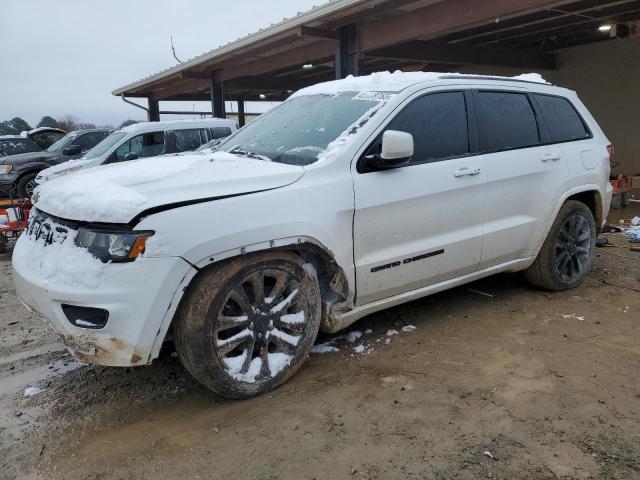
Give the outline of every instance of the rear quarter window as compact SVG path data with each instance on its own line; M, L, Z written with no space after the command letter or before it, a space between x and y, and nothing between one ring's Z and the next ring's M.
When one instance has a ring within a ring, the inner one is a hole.
M507 92L479 91L477 96L480 142L481 151L491 152L531 146L539 144L540 140L539 131L534 111L526 94Z
M184 130L174 130L175 138L175 146L177 152L192 151L208 141L204 129L186 129Z
M28 139L13 138L11 139L0 139L0 156L5 156L24 153L36 152L42 150L34 142Z
M574 106L565 98L553 96L535 94L535 99L541 112L550 135L550 141L554 143L590 138L590 133Z

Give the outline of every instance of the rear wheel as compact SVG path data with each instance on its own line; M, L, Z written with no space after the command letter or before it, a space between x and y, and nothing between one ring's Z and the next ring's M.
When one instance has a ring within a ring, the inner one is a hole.
M562 207L536 259L532 265L525 273L528 280L536 286L555 291L570 289L580 285L590 270L595 252L596 232L595 220L591 211L585 204L577 201L568 201Z
M17 185L17 191L20 198L31 198L31 197L36 186L35 181L36 173L27 174L20 178Z
M286 252L267 252L237 258L202 273L195 281L181 309L176 326L176 345L179 357L189 372L200 382L218 394L233 398L246 398L272 390L289 379L303 364L317 336L321 314L321 302L319 285L313 269L305 268L303 260L294 254Z

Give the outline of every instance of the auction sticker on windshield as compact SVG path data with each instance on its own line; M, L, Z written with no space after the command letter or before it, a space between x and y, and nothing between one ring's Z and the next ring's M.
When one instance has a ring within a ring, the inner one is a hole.
M385 92L360 92L352 98L355 100L374 101L387 101L391 99L394 95L393 93Z

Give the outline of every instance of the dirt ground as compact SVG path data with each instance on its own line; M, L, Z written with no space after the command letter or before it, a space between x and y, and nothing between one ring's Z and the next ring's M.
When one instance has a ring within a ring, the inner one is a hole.
M350 329L364 334L350 344L344 337L333 338L339 352L315 354L289 383L269 395L245 401L230 401L214 396L190 378L170 353L149 367L121 369L79 365L71 359L54 333L39 319L27 313L13 293L9 255L0 255L0 478L105 479L179 478L188 479L449 479L640 478L640 253L629 252L625 239L620 234L607 236L620 247L600 248L593 271L583 286L570 292L551 293L531 288L519 274L500 275L366 317ZM42 388L35 396L24 396L25 387ZM358 345L365 345L363 354L353 353ZM412 331L402 331L408 324L417 327ZM318 342L333 340L325 335Z

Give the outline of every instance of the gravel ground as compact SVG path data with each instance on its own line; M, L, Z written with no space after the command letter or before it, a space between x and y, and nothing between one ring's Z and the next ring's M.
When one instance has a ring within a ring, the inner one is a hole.
M364 333L351 343L341 336L322 336L317 342L332 342L340 351L315 355L289 383L271 394L245 401L227 401L208 392L187 375L173 354L168 354L148 367L122 369L77 365L65 351L57 336L39 319L27 313L13 292L9 254L0 256L0 478L105 479L178 478L291 479L453 479L640 478L640 255L625 248L601 248L593 271L583 286L570 292L551 293L531 288L518 274L500 275L366 317L349 330ZM27 386L42 389L36 396L23 396ZM608 236L618 246L626 243L621 235Z

